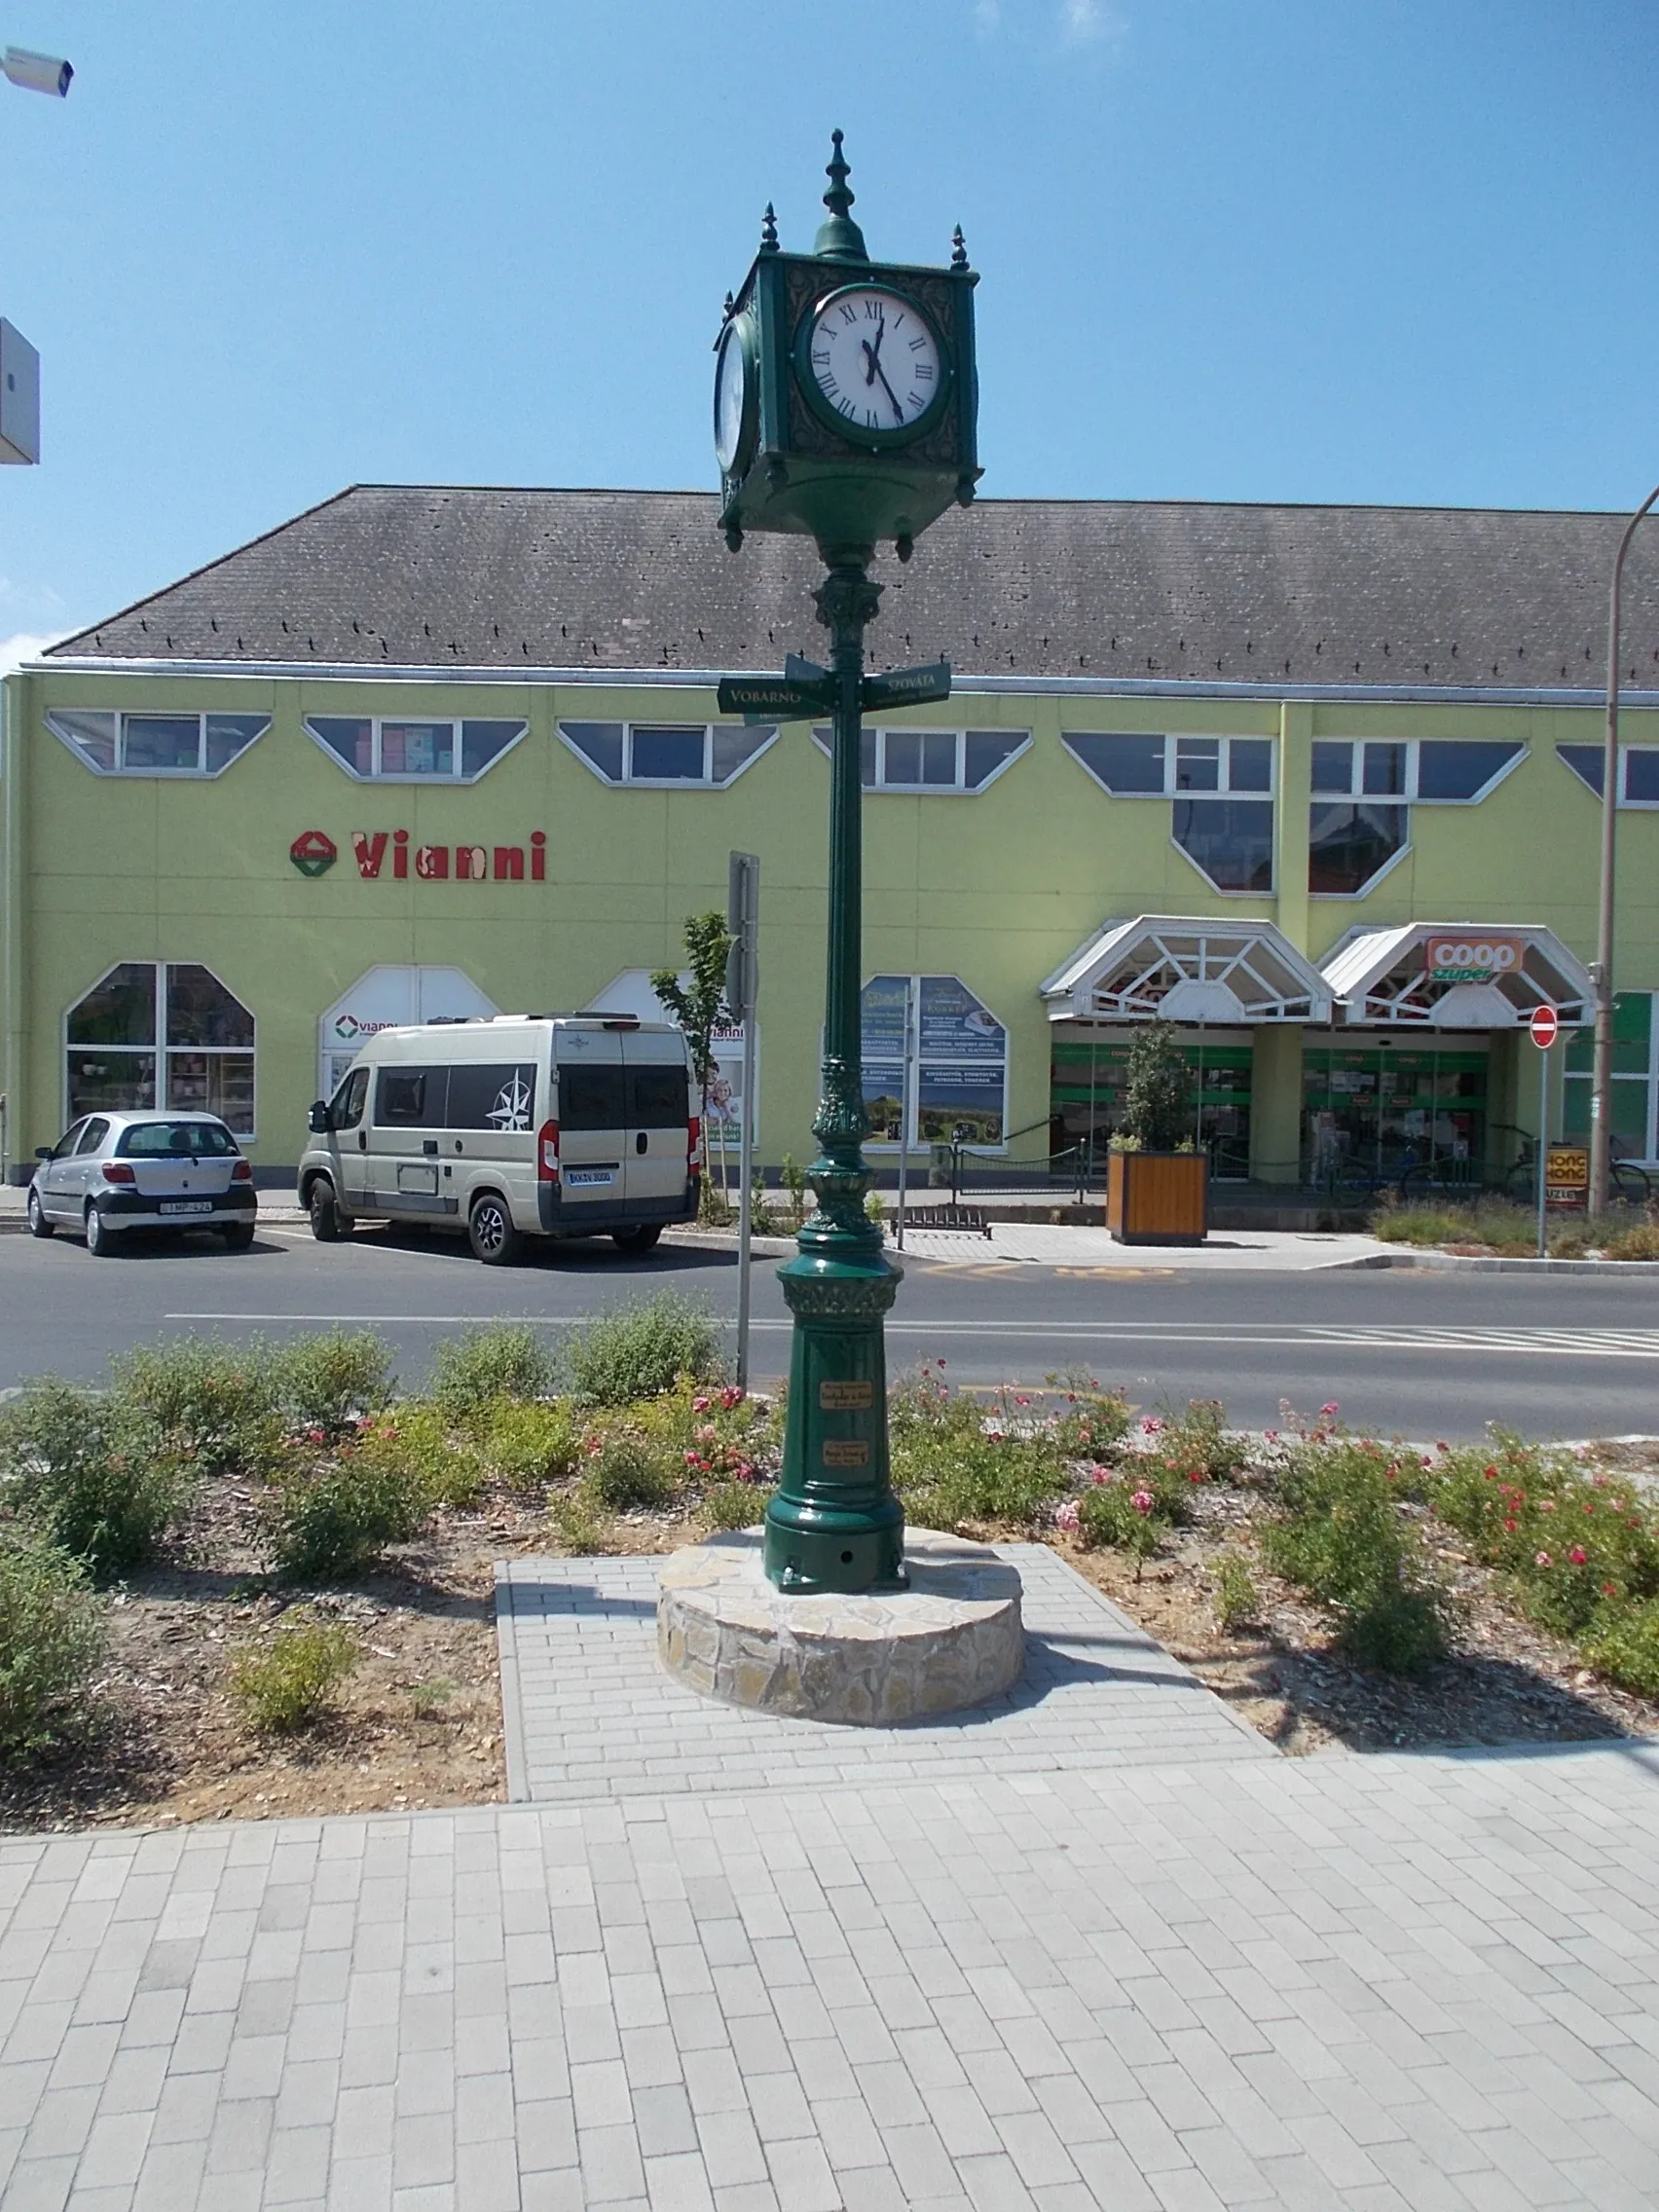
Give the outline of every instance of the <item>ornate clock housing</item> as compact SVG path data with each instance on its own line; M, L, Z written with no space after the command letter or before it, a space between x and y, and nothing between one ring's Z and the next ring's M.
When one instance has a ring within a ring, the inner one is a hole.
M825 203L829 211L810 255L782 252L768 207L759 250L729 311L717 350L717 455L721 470L721 526L734 549L748 530L810 535L826 552L893 538L906 558L911 540L952 503L970 503L978 477L973 273L959 232L948 268L873 263L849 210L853 202L837 130ZM744 407L737 401L738 359L747 355Z

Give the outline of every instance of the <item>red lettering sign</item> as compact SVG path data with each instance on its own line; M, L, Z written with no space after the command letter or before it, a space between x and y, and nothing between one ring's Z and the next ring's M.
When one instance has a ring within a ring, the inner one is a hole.
M467 881L524 882L527 876L525 845L425 844L413 849L413 876L422 882ZM354 830L349 833L352 855L361 880L381 880L389 844L392 880L408 880L411 872L410 831L401 828L390 831ZM289 857L302 873L313 876L325 871L337 856L334 844L322 830L311 830L296 838L289 849ZM546 833L537 830L529 837L529 881L546 882Z

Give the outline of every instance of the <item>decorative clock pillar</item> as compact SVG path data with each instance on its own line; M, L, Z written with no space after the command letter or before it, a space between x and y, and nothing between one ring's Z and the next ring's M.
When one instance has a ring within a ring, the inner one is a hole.
M793 658L781 679L730 679L721 687L721 708L766 721L830 716L832 728L828 962L821 1098L813 1125L821 1150L806 1171L819 1201L780 1277L794 1319L783 1470L765 1523L764 1570L781 1591L855 1593L903 1588L903 1516L889 1476L883 1323L900 1282L864 1202L872 1179L861 1148L867 1130L861 1069L862 719L865 709L918 704L949 695L946 665L866 678L864 633L878 611L880 588L867 573L877 543L890 539L906 562L916 537L952 503L970 504L977 481L974 284L959 229L948 269L872 264L856 221L837 129L824 201L829 212L809 256L784 253L768 206L758 255L727 312L717 350L714 431L722 480L720 525L734 553L752 530L812 535L829 571L814 600L830 641L828 669Z

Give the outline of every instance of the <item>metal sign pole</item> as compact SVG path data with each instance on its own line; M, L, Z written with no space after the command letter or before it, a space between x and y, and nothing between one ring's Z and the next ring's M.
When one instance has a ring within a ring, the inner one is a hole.
M907 1186L907 1158L910 1139L912 1089L911 1086L912 1010L913 978L907 976L905 979L903 1042L900 1151L896 1245L901 1252L904 1246L904 1219Z
M1549 1050L1545 1048L1539 1051L1539 1092L1537 1184L1537 1257L1543 1259L1546 1255L1546 1208L1548 1131L1547 1124Z
M757 1090L756 1060L755 1011L757 989L758 858L754 855L732 851L728 864L728 932L733 941L727 967L726 994L729 1010L739 1017L743 1040L743 1074L741 1099L738 1241L737 1384L743 1391L749 1388L752 1261L751 1257L754 1114Z

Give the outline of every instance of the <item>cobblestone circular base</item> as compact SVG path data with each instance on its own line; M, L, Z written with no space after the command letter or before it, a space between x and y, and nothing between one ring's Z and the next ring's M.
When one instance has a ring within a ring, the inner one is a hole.
M783 1596L763 1577L760 1530L756 1528L675 1553L662 1568L658 1605L658 1651L664 1670L708 1697L779 1714L866 1725L888 1724L974 1706L992 1699L1020 1678L1024 1657L1020 1579L1016 1569L983 1546L932 1530L907 1530L904 1556L912 1587L885 1596Z

